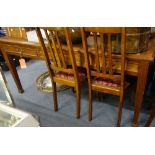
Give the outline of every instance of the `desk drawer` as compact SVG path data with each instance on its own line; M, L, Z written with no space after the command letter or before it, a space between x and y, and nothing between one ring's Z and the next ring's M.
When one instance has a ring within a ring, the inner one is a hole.
M14 55L25 57L29 57L32 58L30 57L37 58L39 57L38 52L36 49L24 47L18 46L7 46L9 45L5 46L7 45L3 46L3 49L8 53Z

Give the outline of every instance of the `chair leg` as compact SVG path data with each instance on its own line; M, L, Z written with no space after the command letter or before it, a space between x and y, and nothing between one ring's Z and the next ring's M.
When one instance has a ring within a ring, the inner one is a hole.
M155 116L155 109L154 107L153 111L152 111L150 116L148 120L145 125L145 127L149 127L151 124Z
M123 100L124 96L122 95L121 94L120 98L118 110L118 116L117 123L117 127L120 127L121 125L121 120L122 114Z
M80 103L81 105L80 101L81 97L80 88L79 86L76 86L76 118L79 119L80 117L80 110L81 106Z
M91 88L88 88L89 93L88 91L89 95L89 99L88 112L88 118L90 122L92 119L92 93Z
M57 94L56 83L54 82L52 82L53 95L54 107L54 111L57 112L58 110L58 105L57 98Z

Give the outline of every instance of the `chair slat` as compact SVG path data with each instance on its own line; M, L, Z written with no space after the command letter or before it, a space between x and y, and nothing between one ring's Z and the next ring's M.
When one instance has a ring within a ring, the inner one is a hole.
M65 61L64 55L62 49L58 35L58 33L59 32L55 31L55 34L57 41L59 49L59 52L62 62L64 68L67 68Z
M49 36L47 32L47 30L44 30L46 37L46 38L48 42L49 47L51 52L50 51L52 58L52 60L55 66L57 66L57 64L55 56L53 51L51 42Z
M100 39L101 37L100 41L101 47L101 59L102 71L105 75L106 73L106 61L105 57L104 44L104 39L103 34L100 34Z
M52 41L52 43L54 50L55 56L57 60L57 64L60 68L62 66L61 63L61 59L60 61L59 54L57 48L56 43L53 37L51 37ZM51 36L53 36L53 31L54 33L56 32L51 30L49 31Z
M126 31L125 33L125 28L122 28L121 42L121 73L122 79L121 83L122 89L124 89L123 85L124 87L124 77L125 63L125 58L124 60L125 56L125 53L126 43L125 39L126 41L126 34L125 36Z
M98 46L97 43L97 36L95 32L94 35L94 43L95 57L95 62L97 71L100 71L99 60Z
M111 38L111 34L108 34L108 62L109 74L112 74L112 51Z

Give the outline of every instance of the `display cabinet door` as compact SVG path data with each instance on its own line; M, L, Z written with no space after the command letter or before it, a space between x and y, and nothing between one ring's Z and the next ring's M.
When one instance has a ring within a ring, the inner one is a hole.
M1 66L0 69L0 103L3 103L11 106L15 106L13 99L9 90L7 84L5 77L2 71Z

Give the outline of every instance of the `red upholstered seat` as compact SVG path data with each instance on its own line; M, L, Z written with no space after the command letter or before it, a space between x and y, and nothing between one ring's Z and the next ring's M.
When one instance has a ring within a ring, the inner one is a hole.
M56 73L55 76L58 77L63 78L69 80L74 80L74 75L71 73L67 73L60 71ZM79 80L82 81L86 78L86 77L85 73L81 72L78 72Z
M92 83L96 85L105 86L113 87L116 88L120 88L120 83L118 81L114 81L101 78L97 78L99 79L95 79Z

